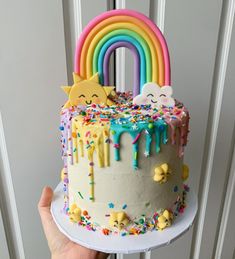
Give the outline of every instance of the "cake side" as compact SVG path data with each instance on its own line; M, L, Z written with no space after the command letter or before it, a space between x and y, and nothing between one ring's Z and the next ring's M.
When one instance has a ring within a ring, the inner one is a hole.
M63 175L63 179L65 183L65 209L69 214L69 206L76 206L89 214L89 224L95 222L96 227L106 228L116 233L118 229L110 224L110 214L123 212L128 219L128 229L122 228L125 233L134 223L143 217L152 223L154 215L160 215L166 210L177 215L183 202L182 196L184 192L182 174L183 170L182 159L184 146L187 140L189 112L179 103L174 109L154 109L149 106L137 106L129 103L127 95L120 94L118 107L110 107L95 105L79 110L70 110L70 115L62 114L62 133L66 133L61 137L64 148L65 168ZM161 170L167 165L167 171ZM64 121L66 116L66 124Z
M112 147L110 149L110 166L106 167L99 167L98 162L97 155L94 155L94 175L93 179L94 187L94 201L91 203L90 196L91 182L89 174L89 162L87 157L80 158L79 163L68 166L69 192L69 204L75 204L83 210L87 210L93 222L98 222L101 226L112 228L109 224L109 216L111 212L120 211L124 211L132 221L140 218L143 214L150 219L155 212L164 209L169 209L173 211L174 204L181 195L183 190L182 171L182 159L177 156L177 147L170 144L163 145L159 154L152 150L153 154L151 157L146 157L143 152L139 152L139 169L134 169L132 165L131 156L132 151L131 140L127 133L124 133L121 140L120 161L115 161L114 156L114 151ZM165 163L169 166L170 173L164 183L154 181L155 169ZM143 137L139 141L139 146L140 150L144 151L145 141Z
M101 229L104 234L140 234L154 229L161 230L171 225L175 216L185 208L185 196L188 188L182 184L188 175L188 167L183 164L183 158L184 148L187 142L189 115L183 104L175 100L172 95L170 58L166 41L160 29L146 16L133 10L122 9L109 11L99 15L89 23L81 34L77 44L74 61L73 85L62 87L68 98L61 112L62 154L64 165L61 175L64 185L64 210L73 222L80 224L91 230ZM110 86L109 73L109 63L112 52L119 47L126 47L132 52L134 59L134 79L132 92L115 93L116 87Z

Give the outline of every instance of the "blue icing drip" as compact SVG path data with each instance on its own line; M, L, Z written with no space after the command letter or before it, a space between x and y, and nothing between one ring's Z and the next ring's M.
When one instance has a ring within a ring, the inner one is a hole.
M156 138L156 152L159 153L160 149L161 142L166 144L168 139L167 136L167 124L162 120L155 121L153 124L153 128L148 127L150 123L144 122L139 122L134 124L129 122L127 118L122 118L118 120L112 120L111 123L110 129L113 136L114 143L114 147L115 151L114 152L115 160L118 161L120 160L120 137L122 133L127 132L130 134L133 140L133 153L132 164L135 170L138 168L138 153L139 149L138 144L139 138L142 131L145 131L145 138L146 142L145 149L145 155L149 157L151 150L152 134L155 134Z
M168 126L166 123L165 126L163 134L163 144L167 144L168 140Z
M145 153L146 151L145 155L148 156L150 155L151 150L152 134L152 130L148 129L150 130L146 130L145 135L146 144L145 149Z
M156 126L155 134L156 138L156 152L159 153L160 151L160 132Z
M118 133L115 133L113 137L114 137L114 156L116 161L119 161L120 159L120 137L121 133L120 132L116 132Z
M138 167L138 142L141 132L143 128L143 125L138 124L137 127L137 129L129 128L128 133L129 131L129 133L132 137L133 141L132 146L133 144L133 155L132 164L134 169L137 169Z
M159 153L160 151L160 146L162 141L165 145L166 144L167 138L167 131L165 135L166 128L166 125L163 120L159 120L154 123L155 128L156 144L156 152Z
M116 161L120 161L120 153L119 148L115 148L114 156Z
M138 142L134 144L133 145L133 165L134 169L137 169L138 167Z

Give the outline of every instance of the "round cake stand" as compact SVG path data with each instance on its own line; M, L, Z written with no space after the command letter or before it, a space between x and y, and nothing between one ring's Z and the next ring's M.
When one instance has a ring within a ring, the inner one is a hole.
M197 197L191 189L187 196L187 206L183 214L180 214L174 221L171 227L164 229L164 231L158 231L148 232L145 234L137 235L119 236L113 235L105 236L99 231L89 231L85 228L76 224L71 223L66 215L61 211L64 205L63 194L63 185L61 182L56 188L54 192L54 197L51 208L51 212L55 222L62 233L66 235L70 240L88 248L107 253L121 253L125 254L145 252L167 245L171 243L189 230L193 223L197 212Z

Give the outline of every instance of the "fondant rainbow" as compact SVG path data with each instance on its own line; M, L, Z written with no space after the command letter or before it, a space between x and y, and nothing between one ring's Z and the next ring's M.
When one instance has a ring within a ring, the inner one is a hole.
M76 48L75 59L75 65L74 72L85 78L89 78L93 75L98 72L100 77L100 83L103 85L109 85L109 72L108 67L110 55L116 48L125 47L131 50L134 55L135 65L135 77L136 79L134 83L133 96L139 95L144 84L148 82L154 82L161 86L171 84L170 62L168 50L166 42L161 32L158 28L149 18L142 14L135 11L125 9L120 9L103 13L91 21L86 27L81 35Z

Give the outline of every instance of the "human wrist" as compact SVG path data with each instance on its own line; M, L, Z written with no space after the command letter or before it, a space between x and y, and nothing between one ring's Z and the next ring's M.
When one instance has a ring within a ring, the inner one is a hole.
M81 254L77 255L74 257L74 256L67 258L67 255L65 254L59 254L61 255L55 254L51 254L51 259L86 259L84 258L89 259L87 258L91 259L95 259L99 258L97 256L97 254L92 253L88 253L85 255Z
M51 259L67 259L66 255L65 255L51 254ZM79 259L78 257L77 259ZM74 259L75 259L75 258L74 257Z
M53 255L52 253L51 258L52 259L61 259L61 257L57 255Z

